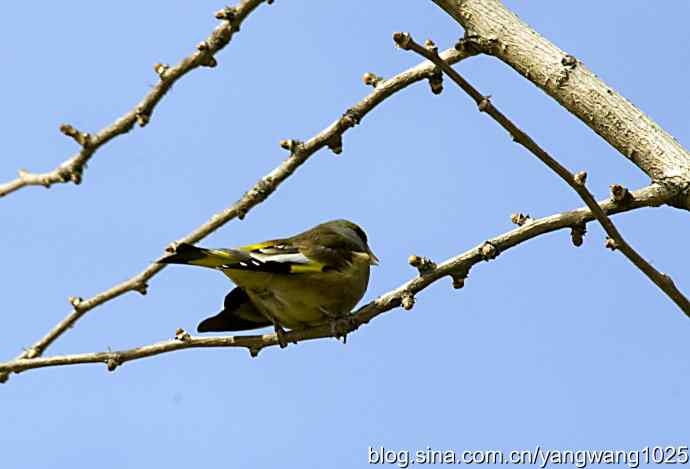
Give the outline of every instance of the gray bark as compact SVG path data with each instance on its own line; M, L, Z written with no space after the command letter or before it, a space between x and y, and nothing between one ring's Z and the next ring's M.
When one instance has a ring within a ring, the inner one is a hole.
M690 209L690 154L680 143L631 103L601 80L578 59L567 54L532 29L504 6L499 0L432 0L465 28L465 36L471 38L476 36L482 51L497 57L536 85L582 121L656 182L678 195L670 202L676 207Z

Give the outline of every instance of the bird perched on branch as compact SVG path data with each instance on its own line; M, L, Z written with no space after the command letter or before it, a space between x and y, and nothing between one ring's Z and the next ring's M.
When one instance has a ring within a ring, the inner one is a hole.
M225 298L223 311L202 321L197 328L197 332L238 331L274 325L281 346L285 346L284 328L295 329L330 322L332 326L349 313L365 293L368 283L371 265L376 265L379 261L369 247L366 233L357 225L347 220L334 220L316 226L293 237L272 240L232 249L204 249L184 243L177 245L174 252L159 259L158 263L195 265L220 270L237 285Z

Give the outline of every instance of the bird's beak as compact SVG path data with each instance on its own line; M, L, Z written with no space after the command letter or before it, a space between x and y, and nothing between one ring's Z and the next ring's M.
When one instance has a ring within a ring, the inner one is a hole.
M370 265L378 265L379 261L379 260L376 255L372 252L370 248L367 247L367 252L369 256Z

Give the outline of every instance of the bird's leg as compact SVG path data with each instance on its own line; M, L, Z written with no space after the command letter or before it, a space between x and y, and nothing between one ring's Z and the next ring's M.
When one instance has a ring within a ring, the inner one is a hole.
M288 344L286 339L285 336L286 332L278 322L274 322L274 330L277 337L278 343L281 349L286 348Z
M326 317L327 317L330 324L331 334L337 339L343 338L343 344L345 344L347 339L347 334L352 330L352 325L349 317L340 315L337 315L330 312L323 307L321 307L321 310Z
M271 314L266 311L261 312L273 323L275 334L276 334L278 343L281 349L287 347L288 343L285 337L286 332L285 330L275 316Z
M336 339L342 338L343 345L347 343L347 337L348 333L353 331L352 323L351 318L347 317L341 317L331 321L331 329L333 334Z
M288 343L285 337L286 332L275 315L271 311L270 305L276 305L276 299L274 294L268 290L264 289L253 289L249 291L256 296L255 304L260 305L259 310L263 316L273 324L278 343L281 349L286 348Z

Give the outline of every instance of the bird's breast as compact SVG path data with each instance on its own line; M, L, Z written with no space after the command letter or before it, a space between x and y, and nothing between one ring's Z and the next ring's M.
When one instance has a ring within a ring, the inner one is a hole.
M243 287L257 308L265 314L278 320L282 326L293 329L323 322L349 313L363 296L368 284L370 267L368 261L356 259L344 269L315 273L291 274L268 274L260 272L226 271L226 275L239 286Z

